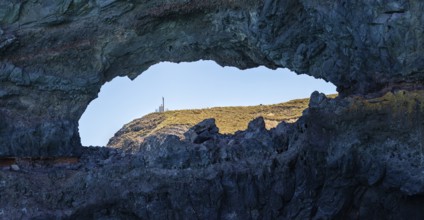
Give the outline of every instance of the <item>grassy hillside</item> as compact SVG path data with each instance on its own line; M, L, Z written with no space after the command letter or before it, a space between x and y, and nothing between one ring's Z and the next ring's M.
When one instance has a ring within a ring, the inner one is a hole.
M218 127L221 133L226 134L230 134L240 130L245 130L250 121L260 116L264 117L268 129L274 127L282 121L291 122L295 122L301 115L303 111L308 105L310 99L298 99L283 103L271 105L265 105L242 107L218 107L205 109L183 110L169 111L162 113L152 113L128 123L119 131L115 135L109 142L108 146L122 146L125 141L140 142L146 137L152 134L163 133L169 133L180 136L189 128L203 120L209 118L215 118ZM335 95L330 96L335 98Z

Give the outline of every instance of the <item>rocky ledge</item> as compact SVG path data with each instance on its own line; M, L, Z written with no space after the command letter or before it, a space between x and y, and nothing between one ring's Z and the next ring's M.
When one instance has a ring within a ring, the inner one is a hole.
M282 123L272 130L265 129L263 118L258 118L250 123L247 130L231 135L220 135L212 119L204 121L190 129L183 141L174 135L150 137L141 146L130 154L112 148L85 148L80 159L73 161L49 162L18 160L14 167L4 167L0 172L0 218L9 219L232 219L423 219L422 207L424 203L423 144L424 91L398 91L390 92L379 98L369 99L358 97L328 99L322 94L316 93L312 94L310 106L295 124Z

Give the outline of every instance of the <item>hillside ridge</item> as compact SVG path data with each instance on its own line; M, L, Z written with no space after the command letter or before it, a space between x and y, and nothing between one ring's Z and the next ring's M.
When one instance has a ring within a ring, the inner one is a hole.
M171 134L183 138L183 134L191 127L205 119L210 118L215 118L217 126L221 134L232 134L240 130L245 130L250 121L258 117L264 117L266 128L270 129L276 126L282 121L293 123L302 115L303 110L308 108L309 98L296 99L281 103L268 105L246 106L216 107L201 109L175 110L158 113L151 113L140 118L134 120L123 126L109 141L106 146L118 148L129 149L142 143L147 137L155 135L167 135ZM337 95L329 95L328 97L334 98Z

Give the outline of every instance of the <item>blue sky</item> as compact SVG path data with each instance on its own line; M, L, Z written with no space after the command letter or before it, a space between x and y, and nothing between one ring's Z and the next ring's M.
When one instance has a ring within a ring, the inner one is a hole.
M99 97L91 102L79 122L79 129L83 146L105 146L110 138L125 124L134 119L155 111L162 102L161 98L165 96L165 108L171 110L204 108L220 106L244 106L264 104L273 104L287 101L292 99L309 97L312 92L316 90L328 94L336 94L336 89L333 84L305 75L297 75L287 69L272 70L262 67L242 71L232 67L222 67L211 61L200 61L191 63L161 63L153 66L132 81L125 77L116 78L102 87Z

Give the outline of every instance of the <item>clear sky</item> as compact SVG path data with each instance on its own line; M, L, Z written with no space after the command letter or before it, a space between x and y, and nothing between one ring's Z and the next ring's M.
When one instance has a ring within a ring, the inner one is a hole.
M211 61L200 61L191 63L161 63L153 66L132 81L125 77L116 78L102 87L98 98L92 101L78 123L83 146L105 146L110 138L125 124L135 119L152 112L160 106L163 97L165 97L165 108L171 110L203 108L221 106L244 106L264 104L274 104L298 98L307 98L315 90L328 94L336 94L336 89L333 84L305 75L297 75L287 69L272 70L262 67L242 71L232 67L222 67Z

